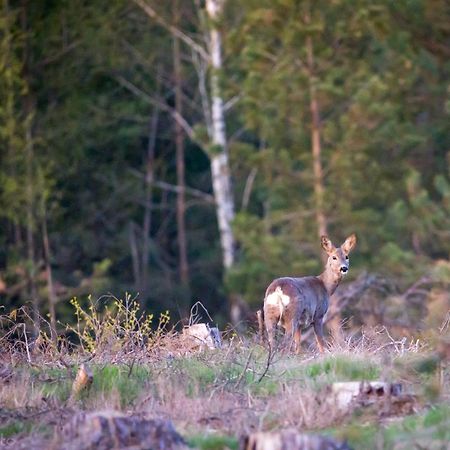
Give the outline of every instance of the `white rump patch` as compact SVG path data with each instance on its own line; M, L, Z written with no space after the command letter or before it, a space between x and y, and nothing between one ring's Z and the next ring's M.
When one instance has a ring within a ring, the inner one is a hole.
M290 304L291 299L288 295L284 294L281 288L277 286L276 290L267 296L265 302L268 305L274 306L278 306L280 310L280 315L282 315L284 311L285 307L286 307Z
M280 287L277 287L275 291L270 294L266 297L266 304L276 306L281 306L286 307L290 302L290 297L287 295L285 295Z
M265 302L268 305L278 306L279 302L279 297L277 292L275 291L267 296Z
M283 294L281 288L280 289L280 297L283 305L286 306L290 303L290 296Z

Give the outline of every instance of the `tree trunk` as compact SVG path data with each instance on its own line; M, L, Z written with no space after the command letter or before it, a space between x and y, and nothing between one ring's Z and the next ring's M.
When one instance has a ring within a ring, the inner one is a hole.
M324 192L323 171L321 157L320 117L319 107L315 83L314 70L314 58L312 38L308 35L306 44L307 46L309 79L310 104L311 120L311 135L313 166L314 186L315 200L315 211L317 226L318 237L325 236L328 234L327 227L327 221L324 209Z
M135 226L134 222L130 221L129 226L129 239L130 251L132 263L134 282L135 289L139 291L141 284L141 279L140 277L141 273L139 255Z
M177 184L180 189L177 195L176 211L179 265L180 281L187 295L189 288L189 268L187 254L187 246L185 216L186 207L185 196L185 168L184 141L183 130L178 122L175 122L176 163L177 177ZM182 116L182 78L181 67L180 44L180 39L174 36L173 41L174 73L175 89L175 109L178 115ZM180 18L179 9L179 1L175 0L173 4L174 10L174 18L175 26L178 27Z
M26 175L26 223L27 249L29 288L29 297L33 306L34 333L36 337L39 332L39 302L36 284L36 270L34 234L35 230L34 217L34 202L35 198L34 187L33 165L34 155L34 146L32 132L33 100L29 91L23 97L24 124L25 132ZM28 24L28 0L22 0L21 5L21 22L22 30L25 36L25 42L23 52L23 78L29 86L29 47Z
M141 259L141 267L140 284L139 288L143 297L146 297L149 285L148 263L150 246L150 239L152 219L152 213L151 208L152 204L153 192L152 186L154 177L154 164L156 137L159 115L159 109L155 106L150 120L147 150L146 161L145 186L145 200L143 226L143 231ZM159 69L157 71L159 75Z
M42 227L42 233L45 262L47 283L48 293L48 302L50 317L50 323L52 340L56 349L57 341L56 318L56 313L55 306L57 301L54 289L53 280L53 275L51 265L51 254L48 234L47 223L47 215L46 211L45 200L42 200L42 212L43 216Z
M28 272L29 286L29 297L33 306L33 311L32 315L34 323L34 333L37 337L40 328L39 323L39 302L36 284L36 266L35 253L34 230L34 199L35 197L33 187L33 147L31 127L31 117L27 112L25 137L26 155L26 224Z
M209 33L209 50L211 62L211 73L210 77L211 89L212 138L211 163L212 178L220 236L221 245L223 254L223 263L225 270L231 269L235 261L235 242L232 227L232 223L234 219L234 203L229 166L229 162L225 131L225 117L219 82L219 73L222 69L221 40L221 35L215 23L222 13L223 5L223 0L206 0L206 9L210 20L212 24Z

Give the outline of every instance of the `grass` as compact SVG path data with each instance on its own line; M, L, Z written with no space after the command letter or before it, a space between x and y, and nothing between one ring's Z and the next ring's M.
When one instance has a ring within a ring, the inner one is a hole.
M196 448L200 450L224 450L228 449L233 450L237 450L239 446L239 443L237 438L233 436L217 435L196 435L188 438L187 442L189 446Z
M26 433L31 430L31 426L30 422L17 420L13 420L4 425L0 426L0 437L5 439L10 438L20 433Z
M380 427L379 424L361 424L355 421L345 426L338 429L328 430L328 432L338 438L347 440L352 447L356 449L369 448L394 448L399 449L422 448L431 448L431 445L439 445L432 448L447 448L445 445L439 447L440 443L446 443L450 442L450 406L440 404L432 407L426 411L420 414L403 418L392 423L387 423Z
M355 450L359 448L374 448L382 443L382 448L412 448L413 444L450 440L450 407L438 404L421 414L408 417L394 423L381 424L372 421L361 423L357 416L341 421L337 428L329 427L336 419L328 409L318 409L316 396L323 386L337 381L374 380L380 377L380 358L372 355L353 355L345 354L329 355L313 358L309 355L298 356L280 355L273 360L266 374L267 355L261 354L251 346L242 346L231 354L220 351L134 364L91 364L94 380L90 390L83 395L75 405L78 410L88 410L112 407L128 411L138 411L143 397L150 397L153 412L189 427L188 442L192 447L206 450L237 449L239 436L249 428L271 430L289 427L331 434L338 438L347 440ZM59 408L65 408L71 391L71 385L76 372L76 366L70 370L54 367L22 366L16 369L17 376L10 383L8 390L17 390L15 404L26 398L23 408L39 408L39 398L46 397L46 405L52 402ZM38 421L9 421L0 428L0 437L6 438L23 435L42 426ZM421 373L413 374L414 378L411 382L421 382ZM305 411L310 418L306 425L302 418ZM301 398L304 410L298 409ZM402 442L410 442L410 447Z
M120 365L107 365L102 367L96 366L93 371L94 380L90 390L89 395L101 395L105 396L116 393L119 397L121 407L123 408L132 404L148 387L151 377L151 371L148 366L138 365L131 367Z
M450 439L450 406L444 404L450 397L448 364L441 365L438 354L422 346L402 346L402 351L397 353L390 340L354 346L342 344L323 356L308 352L298 355L278 353L269 354L266 349L250 340L232 340L219 350L199 350L184 346L173 332L149 341L142 339L134 347L124 346L124 337L134 329L121 321L116 337L112 328L116 322L113 316L109 316L108 329L113 335L101 334L102 322L95 322L103 347L92 354L88 363L93 373L93 385L75 401L68 401L80 360L86 360L86 353L75 347L64 354L64 360L71 368L63 367L58 353L31 354L15 354L11 354L6 372L0 366L0 377L10 369L14 374L5 382L0 381L0 438L20 440L26 435L41 436L44 449L58 431L79 412L113 409L139 417L154 417L170 419L192 447L206 450L237 449L240 436L252 430L269 431L292 428L306 432L325 433L348 441L355 450L366 448L433 448ZM372 411L344 415L330 402L328 384L344 381L376 380L387 376L391 381L400 381L406 390L414 390L420 397L416 414L406 417L382 420ZM438 379L443 381L440 386L435 385Z
M366 380L369 381L378 379L380 375L380 366L376 361L359 356L337 355L326 356L317 361L310 362L305 364L294 363L294 367L286 370L286 378L299 381L309 385L313 384L318 387L335 382L344 381Z

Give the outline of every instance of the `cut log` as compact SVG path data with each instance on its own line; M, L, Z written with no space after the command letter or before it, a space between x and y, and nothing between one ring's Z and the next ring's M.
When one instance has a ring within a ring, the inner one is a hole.
M341 442L328 437L317 435L300 433L295 430L283 430L278 432L256 432L243 437L240 441L240 450L352 450L345 442Z
M360 382L343 382L333 383L331 387L332 396L330 401L342 411L349 411L355 408L374 406L379 416L388 416L412 414L416 412L417 406L417 400L416 396L410 393L404 393L402 384L398 383L389 383L381 381L362 381Z
M211 349L221 348L222 344L221 337L219 330L215 327L211 327L207 324L203 323L199 323L183 328L183 335L189 337L193 341L194 345L197 345L201 347L207 347Z
M402 385L399 383L393 383L393 384L380 381L373 381L369 382L365 381L357 382L336 382L331 385L331 391L337 406L341 409L347 409L354 401L363 397L375 399L383 396L390 395L397 396L401 394L402 390Z

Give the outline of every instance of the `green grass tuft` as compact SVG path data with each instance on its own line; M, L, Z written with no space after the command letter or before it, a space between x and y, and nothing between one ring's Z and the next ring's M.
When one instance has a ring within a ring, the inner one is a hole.
M398 422L383 427L379 427L373 424L368 425L355 422L335 430L330 430L331 434L340 439L347 440L353 449L377 448L383 442L383 448L399 448L403 449L416 448L446 448L448 447L439 445L450 442L450 406L446 405L437 405L424 413L419 415L405 417Z
M131 373L129 366L115 365L108 365L103 367L97 366L93 367L93 384L90 390L90 395L107 394L114 392L119 394L121 406L124 407L131 404L146 389L151 378L151 372L148 366L138 365L133 367Z
M31 425L29 422L16 420L9 423L0 427L0 437L5 439L16 435L20 433L27 433L31 430Z
M340 381L367 380L373 380L378 378L380 374L380 369L375 363L364 359L340 356L335 357L330 357L319 362L308 365L305 370L305 376L314 380L325 375L329 382Z
M238 440L236 437L220 435L196 435L187 439L188 445L192 447L197 448L201 450L228 450L226 449L234 450L238 450Z

